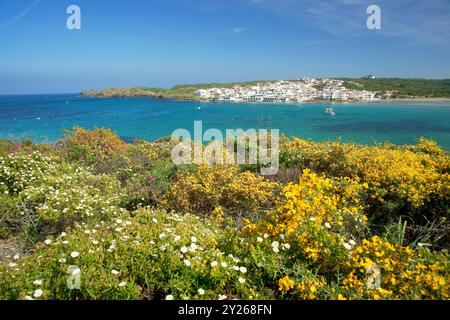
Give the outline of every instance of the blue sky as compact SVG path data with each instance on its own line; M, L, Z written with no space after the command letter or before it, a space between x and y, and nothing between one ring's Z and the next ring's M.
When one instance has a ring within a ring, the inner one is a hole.
M319 0L84 0L0 0L0 94L23 93L59 93L78 92L83 89L141 85L168 87L178 83L223 82L262 79L290 79L305 75L317 77L338 76L361 76L367 74L390 77L450 78L450 0L413 1L409 0ZM73 3L81 7L82 30L67 30L66 25L66 8ZM366 29L367 7L371 4L379 4L382 14L382 30L370 30Z

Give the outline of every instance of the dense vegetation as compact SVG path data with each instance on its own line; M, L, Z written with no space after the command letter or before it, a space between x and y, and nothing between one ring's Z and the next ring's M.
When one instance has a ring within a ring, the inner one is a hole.
M344 86L349 89L375 91L384 93L387 92L392 92L394 98L427 97L450 98L450 79L435 80L425 79L380 78L376 79L362 78L338 78L344 81ZM270 81L255 81L251 82L219 83L177 85L169 89L140 87L122 88L110 88L98 91L94 90L83 91L81 94L86 96L109 97L133 97L144 96L172 99L180 99L197 100L195 93L197 90L217 87L222 88L230 88L238 85L243 86L248 85L252 85L263 82L272 82ZM319 85L315 87L322 90L325 85Z
M396 98L420 97L450 98L450 79L421 79L383 78L372 79L368 78L354 79L350 79L344 78L344 86L350 89L384 92L393 91Z
M449 246L450 156L432 141L421 139L417 145L399 147L387 143L373 147L337 142L315 143L295 138L281 140L281 171L271 178L259 176L255 168L217 165L173 165L170 156L173 144L167 141L125 143L109 130L101 129L90 131L75 127L65 138L52 146L0 140L0 299L416 299L449 299ZM381 288L371 288L366 285L371 268L381 272ZM80 276L80 287L69 289L66 281Z

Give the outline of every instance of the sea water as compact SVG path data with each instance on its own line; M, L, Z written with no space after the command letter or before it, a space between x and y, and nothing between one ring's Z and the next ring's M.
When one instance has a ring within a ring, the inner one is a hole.
M203 129L216 128L225 132L226 129L278 129L287 136L293 135L315 141L335 140L339 138L343 141L371 144L387 141L400 145L416 143L417 139L422 136L436 140L444 149L450 150L450 103L444 101L410 102L348 103L301 103L297 104L277 103L235 103L180 101L145 98L96 98L82 97L77 94L65 95L42 95L0 96L0 137L16 140L29 139L37 143L52 143L63 137L62 131L77 126L91 129L95 127L110 128L128 142L137 139L151 140L170 135L175 129L184 128L193 132L194 121L203 121ZM325 114L325 108L333 108L335 115Z

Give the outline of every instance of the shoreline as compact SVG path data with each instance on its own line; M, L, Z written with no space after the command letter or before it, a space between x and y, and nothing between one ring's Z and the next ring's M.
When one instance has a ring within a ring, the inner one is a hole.
M389 101L395 101L402 102L400 101L415 102L450 102L450 98L446 98L442 97L443 98L439 98L435 97L437 98L397 98L386 100Z
M346 101L326 100L316 99L318 100L300 101L296 102L292 101L287 102L281 101L275 101L271 102L265 101L242 101L210 100L191 98L183 97L155 96L146 95L124 96L106 96L88 95L84 95L80 94L80 96L85 97L104 99L113 98L119 99L136 98L148 98L158 100L162 100L183 101L188 102L211 103L238 103L261 104L287 104L285 105L294 104L322 103L333 104L343 104L372 103L406 102L443 102L450 103L450 98L443 97L429 98L420 97L414 98L395 98L369 101L359 100Z

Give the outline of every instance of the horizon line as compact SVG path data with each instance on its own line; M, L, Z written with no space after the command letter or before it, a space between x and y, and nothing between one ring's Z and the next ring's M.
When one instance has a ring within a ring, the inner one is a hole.
M0 96L12 96L19 95L23 96L28 95L62 95L79 94L84 91L89 90L100 90L116 88L137 88L142 87L146 88L163 89L168 90L177 86L198 85L219 84L227 85L235 83L265 82L288 81L300 81L304 78L315 79L363 79L370 74L358 77L342 76L316 77L310 76L305 76L301 78L293 79L283 79L261 80L250 80L238 81L240 80L232 81L226 81L222 82L218 81L206 82L196 82L176 83L172 85L166 87L160 86L142 85L120 86L107 86L100 89L87 88L80 91L77 90L73 92L56 92L16 93L0 93ZM377 77L373 80L386 79L422 80L450 80L450 76L446 77L427 78L423 77L404 77L394 76L390 77L384 76ZM96 88L100 88L100 86L96 86Z

